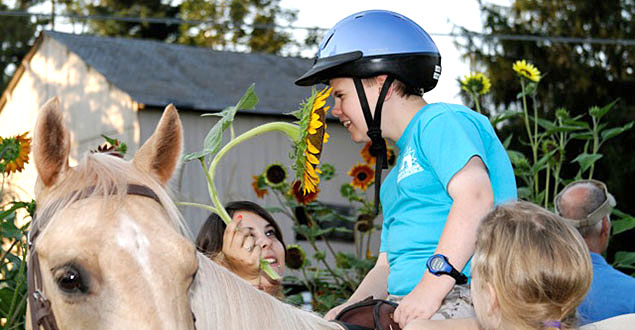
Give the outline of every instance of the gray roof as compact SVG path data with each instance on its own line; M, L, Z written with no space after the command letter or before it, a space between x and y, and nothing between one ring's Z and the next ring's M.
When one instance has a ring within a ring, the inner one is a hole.
M294 86L294 80L310 68L312 61L308 59L257 53L243 53L211 50L204 48L172 44L149 40L103 37L88 35L78 35L47 31L44 35L51 37L64 45L107 79L111 83L128 94L136 101L152 107L163 107L172 102L178 108L205 111L216 111L235 104L252 82L255 83L255 91L260 100L255 111L261 114L281 114L296 110L300 101L310 95L310 88Z

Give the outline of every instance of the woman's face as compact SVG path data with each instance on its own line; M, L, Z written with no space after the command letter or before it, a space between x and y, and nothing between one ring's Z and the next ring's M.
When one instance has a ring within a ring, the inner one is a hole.
M370 141L367 135L368 129L364 117L354 83L352 78L336 78L330 80L330 84L333 88L332 94L334 98L335 102L332 109L332 114L339 119L343 126L346 127L351 136L352 140L357 143ZM373 94L374 89L364 86L366 91L366 96L372 113L374 109L378 95Z
M239 211L234 212L233 217L234 222L239 216L242 216L241 228L248 228L256 244L262 248L261 253L261 257L266 260L269 261L271 266L279 275L283 275L285 264L285 253L283 245L276 237L276 229L264 219L255 213L248 211L239 210Z

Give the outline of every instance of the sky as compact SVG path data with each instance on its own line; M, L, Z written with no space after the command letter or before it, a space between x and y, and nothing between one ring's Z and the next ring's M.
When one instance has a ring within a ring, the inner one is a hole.
M293 22L293 26L330 28L340 20L350 15L361 11L373 9L381 9L390 10L405 15L418 24L431 35L441 53L442 61L442 74L436 88L425 94L426 102L441 102L462 103L459 94L460 89L456 79L469 73L470 65L466 60L461 59L461 55L454 43L454 37L434 35L451 33L456 26L461 26L473 31L481 32L482 28L481 17L477 0L443 0L439 1L425 0L325 0L314 1L302 0L282 0L280 4L282 8L298 9L297 21ZM510 0L491 0L486 2L509 6ZM306 54L302 56L313 57L315 54Z

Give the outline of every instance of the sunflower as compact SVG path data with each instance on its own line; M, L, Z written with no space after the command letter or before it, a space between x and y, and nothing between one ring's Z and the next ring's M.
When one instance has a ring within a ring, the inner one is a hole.
M24 133L15 137L5 138L0 137L0 172L4 171L5 173L10 174L14 172L21 172L24 168L25 164L29 162L29 155L31 144L31 138L27 138L28 131Z
M318 167L323 146L328 140L329 136L326 130L326 114L329 108L325 106L326 100L329 96L332 88L326 88L316 93L315 90L312 96L307 99L299 110L292 113L298 119L301 132L299 141L295 145L295 151L293 156L295 163L293 167L297 176L300 180L303 192L306 195L317 191L317 187L320 181L318 174L322 172Z
M360 189L364 191L370 186L370 184L374 182L374 178L375 172L368 164L359 164L354 166L349 170L348 175L352 176L353 178L351 185Z
M368 231L372 228L372 224L375 217L373 215L367 214L360 214L357 218L354 227L356 230L363 233Z
M372 143L370 141L365 144L363 148L361 149L360 154L364 160L367 164L372 165L376 163L376 157L372 156L370 152L370 147ZM395 153L393 148L389 146L387 146L386 154L386 158L388 165L393 166L395 161Z
M287 177L287 172L284 166L275 163L270 165L265 169L264 176L264 182L273 188L277 188L283 185Z
M265 188L265 179L263 175L260 175L256 176L252 176L253 180L251 185L258 198L263 198L266 194L267 196L268 192Z
M519 76L524 77L534 82L538 82L541 78L540 72L533 64L525 62L527 60L518 60L513 65L513 69Z
M298 180L293 183L289 193L293 195L298 203L305 205L317 199L317 197L320 192L319 188L316 187L316 189L314 192L306 193L302 188L302 184L300 180Z
M491 83L489 79L482 73L478 72L472 72L468 75L465 75L464 78L460 81L461 87L463 90L469 93L473 93L475 95L483 95L489 92L491 87Z
M302 247L296 244L292 244L294 245L289 245L286 249L286 253L285 262L286 266L290 269L298 270L307 265L306 253Z

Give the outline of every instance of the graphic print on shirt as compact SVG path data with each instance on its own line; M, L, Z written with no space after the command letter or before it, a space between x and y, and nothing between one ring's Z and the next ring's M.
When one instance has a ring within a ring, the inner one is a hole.
M399 165L399 169L397 182L399 182L403 179L409 176L417 173L423 171L423 169L419 163L416 156L415 151L412 146L408 146L402 155L401 161Z

